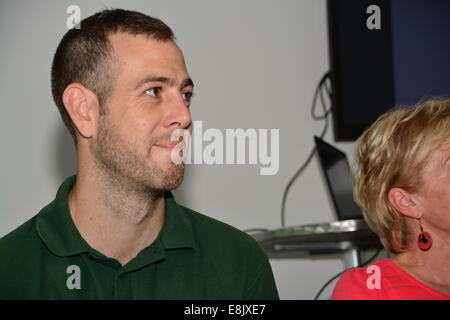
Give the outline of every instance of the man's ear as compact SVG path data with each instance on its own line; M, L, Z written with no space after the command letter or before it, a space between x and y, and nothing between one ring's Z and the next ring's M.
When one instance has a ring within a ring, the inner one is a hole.
M390 189L388 193L388 198L392 206L398 211L404 215L412 218L419 219L421 218L423 213L417 198L412 194L401 188L394 187Z
M63 92L63 98L62 96L63 103L77 130L80 135L85 138L90 138L97 132L97 123L99 116L99 105L97 97L93 92L79 83L70 83Z

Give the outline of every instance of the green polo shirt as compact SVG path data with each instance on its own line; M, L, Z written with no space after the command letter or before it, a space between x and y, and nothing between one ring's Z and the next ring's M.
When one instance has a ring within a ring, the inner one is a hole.
M67 197L76 180L76 175L65 180L58 190L55 200L44 208L35 216L14 231L0 239L0 299L264 299L279 299L271 268L267 256L253 238L235 228L177 204L170 192L165 195L165 223L157 238L151 245L144 249L132 260L123 266L116 260L105 256L91 247L82 237L74 224L69 211Z

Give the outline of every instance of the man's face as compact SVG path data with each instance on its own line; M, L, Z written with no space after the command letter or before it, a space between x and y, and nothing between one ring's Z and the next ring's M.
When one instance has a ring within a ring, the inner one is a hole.
M178 47L172 41L159 41L140 35L135 36L125 33L118 33L110 37L114 57L118 66L117 76L114 81L111 93L105 106L106 115L100 117L98 131L91 144L91 151L98 167L106 171L120 182L128 183L158 191L172 190L182 183L184 171L184 164L175 165L171 159L171 152L177 142L169 140L173 131L180 128L192 131L189 107L194 85L188 75L182 54Z

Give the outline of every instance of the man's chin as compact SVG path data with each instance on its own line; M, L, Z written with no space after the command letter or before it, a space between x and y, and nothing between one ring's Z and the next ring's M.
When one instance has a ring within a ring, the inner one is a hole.
M173 190L177 188L182 184L184 177L184 164L174 166L168 169L166 168L161 171L156 180L151 182L152 187L156 190L161 192L165 192Z

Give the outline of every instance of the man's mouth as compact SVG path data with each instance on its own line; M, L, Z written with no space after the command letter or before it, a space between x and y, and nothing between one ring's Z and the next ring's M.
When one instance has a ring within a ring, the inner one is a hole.
M173 143L163 144L155 144L155 146L162 148L163 148L170 151L177 146L180 142L171 142Z
M169 143L167 143L155 144L155 146L162 148L163 148L170 151L173 150L178 144L182 149L184 146L183 142L183 138L182 135L179 139L179 141L173 141Z

